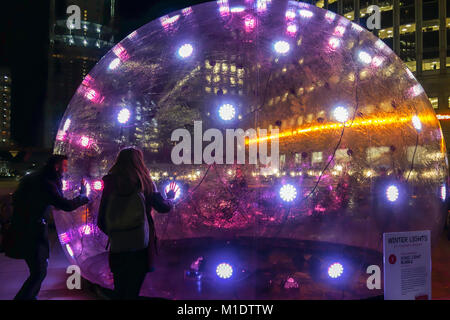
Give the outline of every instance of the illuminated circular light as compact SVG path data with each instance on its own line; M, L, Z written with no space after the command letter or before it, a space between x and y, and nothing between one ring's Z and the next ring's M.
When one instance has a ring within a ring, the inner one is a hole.
M334 50L335 49L337 49L340 45L340 40L337 38L334 37L330 38L328 43L330 48Z
M121 109L117 117L118 122L122 124L124 124L128 122L131 114L130 111L126 108L122 108L124 109Z
M359 60L365 64L370 64L372 60L372 57L368 53L364 51L360 51L358 55Z
M274 46L275 51L278 53L283 54L287 53L290 49L290 46L288 42L284 41L277 41Z
M339 277L343 274L344 269L341 263L336 262L332 264L331 264L328 269L328 273L329 277L335 279Z
M336 120L339 122L343 123L347 121L349 117L349 114L347 108L340 106L339 106L334 109L333 114Z
M108 68L111 70L115 70L119 65L121 61L119 58L115 58L115 59L110 62L112 63L110 63Z
M416 115L412 117L412 122L415 129L419 131L422 129L422 125L420 120L418 116L417 117Z
M228 121L232 120L235 116L236 111L235 110L234 106L230 104L223 104L219 109L219 114L220 118L226 121Z
M186 58L190 56L193 52L193 48L191 44L185 44L181 46L178 51L178 55L182 58Z
M295 11L291 10L289 10L287 11L286 12L285 18L286 17L287 19L291 19L290 20L295 18L296 16L296 15Z
M82 136L80 140L80 143L82 147L86 148L90 146L90 142L91 142L90 138L86 136Z
M170 190L173 190L175 194L174 198L172 199L174 200L178 199L181 194L181 189L178 184L174 181L171 181L164 189L166 196L167 194Z
M440 196L443 201L447 200L446 199L446 186L444 185L442 186L441 187L440 192Z
M297 192L296 188L293 185L289 184L285 184L287 185L282 186L279 192L279 194L282 200L286 202L290 202L294 200L297 196Z
M399 196L399 191L397 187L393 185L390 185L386 190L386 195L387 199L391 202L395 202L398 198Z
M233 269L231 265L227 263L221 263L217 266L216 271L216 273L218 277L224 279L228 279L232 276L233 272Z
M99 180L95 180L97 181L94 181L93 185L93 189L97 191L101 191L103 188L103 181Z
M290 24L289 26L288 24L287 31L289 33L296 33L297 31L297 26L294 24Z
M73 257L74 255L73 251L72 250L72 249L69 244L66 244L66 249L70 256Z

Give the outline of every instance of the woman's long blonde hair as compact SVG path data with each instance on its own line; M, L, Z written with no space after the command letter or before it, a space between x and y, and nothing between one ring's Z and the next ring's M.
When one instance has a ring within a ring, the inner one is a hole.
M110 174L115 174L118 178L118 184L124 186L137 186L140 190L146 194L149 194L154 191L154 185L150 175L149 171L144 162L144 159L142 151L133 147L129 147L121 150L118 155L114 164L109 171Z

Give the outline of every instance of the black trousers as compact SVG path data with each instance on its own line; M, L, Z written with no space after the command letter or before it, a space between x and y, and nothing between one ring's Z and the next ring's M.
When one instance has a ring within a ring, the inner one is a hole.
M47 274L48 262L48 247L44 243L37 246L35 250L25 259L30 272L29 276L13 300L36 300L42 284Z
M110 267L114 278L114 298L122 300L134 300L138 299L140 290L145 279L145 277L148 271L148 249L130 252L110 253L109 258Z

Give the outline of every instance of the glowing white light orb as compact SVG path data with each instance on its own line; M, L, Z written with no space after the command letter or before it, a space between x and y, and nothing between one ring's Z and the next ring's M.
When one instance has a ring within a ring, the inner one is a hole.
M287 185L282 186L279 192L279 194L282 200L286 202L290 202L294 200L295 199L297 195L297 191L295 187L294 186L290 184L285 184Z
M372 60L372 66L376 67L380 67L384 61L384 59L383 58L379 56L375 56Z
M415 129L419 131L422 129L422 125L420 120L418 116L417 117L416 115L412 117L412 122Z
M359 60L365 64L370 64L372 60L372 57L368 53L364 51L360 51L358 55Z
M240 7L235 7L231 8L231 10L230 11L234 13L239 13L244 11L245 9L245 7L238 6Z
M327 11L325 15L325 17L329 22L330 20L330 22L334 20L336 16L336 14L330 11Z
M277 41L274 46L275 51L278 53L283 54L287 53L290 49L290 46L288 42L284 41Z
M234 106L230 104L223 104L219 109L219 114L220 118L226 121L228 121L232 120L235 116L236 111L235 110Z
M287 27L287 32L290 33L296 33L297 31L297 26L294 24L289 24Z
M336 262L332 264L331 264L328 269L328 274L331 278L335 279L339 277L343 274L344 269L341 263Z
M80 140L80 143L82 147L87 148L89 147L91 142L90 138L86 136L82 136Z
M227 263L222 263L217 266L216 271L217 276L223 279L228 279L232 276L233 272L233 269L231 265Z
M99 180L95 180L97 181L94 181L93 186L94 190L99 191L101 191L103 188L103 181Z
M130 109L124 108L122 109L121 109L117 117L118 122L122 124L124 124L128 122L130 118L131 114L129 110Z
M395 202L398 198L399 196L399 191L397 187L393 185L390 185L386 190L386 195L387 199L391 202Z
M340 45L340 40L337 38L334 37L330 38L328 43L330 48L334 50L335 49L337 49Z
M108 67L110 70L114 70L120 65L121 61L119 58L114 58L116 59L112 60Z
M335 108L333 112L334 118L339 122L343 123L347 121L349 117L348 109L342 106L339 106Z
M440 192L441 190L440 194L441 192L440 196L443 201L447 200L446 199L446 187L444 184L442 187L441 185L441 189Z
M295 11L291 10L287 10L289 11L286 11L286 16L285 14L286 19L289 19L290 20L295 18L296 16L296 15Z
M419 84L417 84L415 85L409 89L411 96L415 97L419 95L424 92L424 91L421 85Z
M178 55L182 58L186 58L190 56L193 52L193 48L191 44L183 44L178 50Z

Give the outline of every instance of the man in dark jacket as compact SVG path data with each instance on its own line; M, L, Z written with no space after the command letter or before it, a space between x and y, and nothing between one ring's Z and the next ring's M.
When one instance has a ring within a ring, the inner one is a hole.
M40 290L42 283L46 276L47 272L49 253L49 245L47 221L50 215L51 205L57 209L67 211L72 211L89 202L85 194L86 191L83 182L79 196L71 200L64 198L62 191L62 174L67 171L68 161L67 157L63 155L52 155L45 166L41 171L25 176L21 181L17 190L13 195L13 205L12 228L20 237L17 244L19 247L20 256L26 261L30 271L30 275L14 299L17 300L35 300Z

